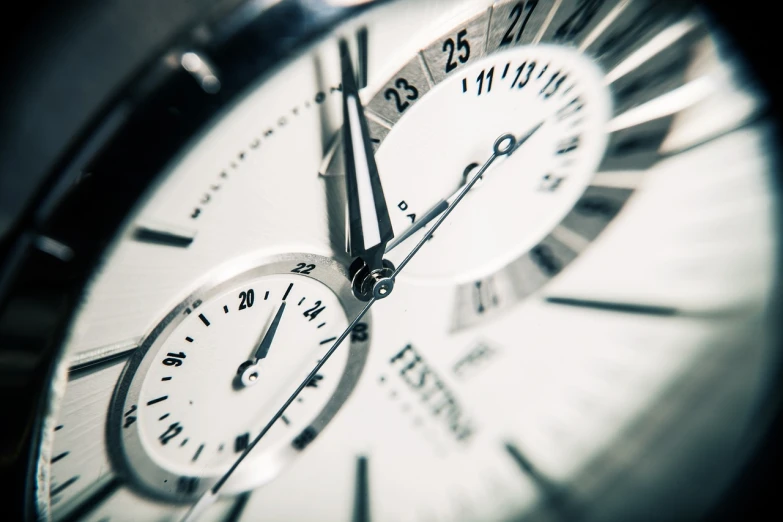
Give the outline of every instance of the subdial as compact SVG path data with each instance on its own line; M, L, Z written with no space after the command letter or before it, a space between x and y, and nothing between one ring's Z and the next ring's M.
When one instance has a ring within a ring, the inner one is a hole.
M460 188L475 174L498 136L507 133L528 138L513 155L501 161L477 183L449 219L406 270L405 277L426 281L463 282L478 279L507 265L531 249L559 225L588 186L606 148L605 126L611 115L611 99L598 67L585 57L569 49L543 45L535 47L519 47L487 56L442 82L402 117L389 133L378 152L378 157L397 242L410 229L422 226L389 255L396 264L421 237L440 212L449 206ZM437 121L439 132L419 132Z
M124 378L119 390L128 390L115 401L113 428L120 436L128 471L155 493L186 500L208 489L232 464L258 434L285 399L316 364L355 315L355 305L345 272L333 261L313 255L291 255L268 262L191 296L152 332ZM368 323L358 324L344 349L336 352L246 459L254 461L243 466L225 487L226 492L244 490L272 479L289 460L313 441L342 404L354 386L364 364L369 337Z

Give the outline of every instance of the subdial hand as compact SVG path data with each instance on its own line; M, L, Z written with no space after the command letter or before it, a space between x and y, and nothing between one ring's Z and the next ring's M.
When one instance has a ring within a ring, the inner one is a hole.
M342 74L343 100L343 135L342 139L345 162L348 210L347 237L348 241L347 250L349 255L354 258L361 258L371 271L381 269L383 256L387 243L394 235L375 159L367 121L360 101L347 41L340 40L340 55Z
M256 352L254 364L267 356L285 309L286 307L286 301L283 301L280 306L269 328L263 337Z
M417 222L413 224L391 242L386 248L386 252L389 252L412 235L423 228L433 220L454 205L459 195L468 184L467 178L464 184L459 187L454 193L438 202L420 218ZM544 121L542 121L518 138L514 147L507 155L509 156L517 150L544 125ZM474 179L479 179L484 169L484 167Z
M258 363L260 360L266 358L275 336L286 306L286 301L283 301L278 310L271 324L264 334L255 353L253 360L247 361L240 366L238 372L239 380L242 386L246 387L251 386L257 382L259 376Z

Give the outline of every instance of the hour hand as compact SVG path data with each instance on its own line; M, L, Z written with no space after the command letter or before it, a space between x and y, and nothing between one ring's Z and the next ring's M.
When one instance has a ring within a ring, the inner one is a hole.
M263 337L259 345L255 354L255 359L254 363L257 363L261 359L266 358L278 328L281 319L287 303L283 300L269 328Z
M273 342L281 319L287 303L283 301L273 319L271 324L264 334L259 344L253 357L239 366L235 383L235 387L239 389L252 386L257 382L259 375L259 370L258 365L260 360L266 358Z
M374 155L367 122L359 97L354 70L346 40L341 40L339 45L342 75L343 99L343 146L346 174L345 178L348 208L347 219L347 251L352 258L361 258L371 271L382 268L382 260L386 247L386 243L393 239L394 235Z

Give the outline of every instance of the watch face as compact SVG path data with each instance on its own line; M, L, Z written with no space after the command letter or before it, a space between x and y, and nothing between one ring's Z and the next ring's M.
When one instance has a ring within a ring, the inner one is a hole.
M728 35L703 5L649 0L400 0L384 2L283 1L242 3L199 24L143 70L79 144L66 171L37 207L38 232L26 244L47 262L17 262L15 280L52 282L33 296L57 302L28 320L50 347L26 484L33 516L55 520L330 520L629 520L657 511L662 519L699 518L716 503L749 457L776 373L779 336L772 311L779 261L776 123L765 110L767 101Z

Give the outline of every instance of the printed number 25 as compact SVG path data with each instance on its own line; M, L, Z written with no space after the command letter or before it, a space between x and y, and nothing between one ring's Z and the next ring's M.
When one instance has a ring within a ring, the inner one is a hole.
M454 58L455 50L460 52L456 57L462 65L467 62L470 56L470 46L468 41L466 38L467 34L467 30L463 28L457 35L456 45L454 40L450 38L443 42L442 52L448 52L448 58L446 63L445 72L448 73L457 68L458 64Z

